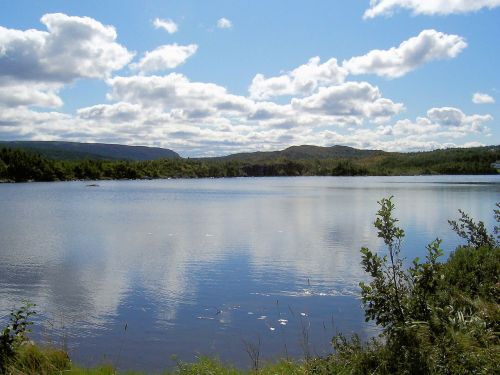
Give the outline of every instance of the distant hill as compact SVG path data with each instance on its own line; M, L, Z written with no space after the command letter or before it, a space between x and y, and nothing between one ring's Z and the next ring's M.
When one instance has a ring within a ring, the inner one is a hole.
M230 155L225 157L196 159L190 158L181 158L175 153L169 150L140 147L101 144L37 143L21 142L7 143L0 143L0 182L51 181L78 180L180 178L233 177L292 176L368 176L454 174L497 174L496 168L491 167L500 161L500 146L446 149L423 152L401 153L372 150L362 150L341 146L325 147L305 146L291 147L281 151ZM49 158L39 154L42 149L49 154L56 154L61 159ZM69 162L68 156L76 158ZM36 146L30 150L29 145ZM19 146L25 146L23 151Z
M63 160L78 160L87 159L110 160L129 160L133 161L152 160L163 158L181 158L178 154L172 150L155 147L121 145L115 144L91 143L68 142L46 141L0 141L0 147L29 150L37 153L50 159Z
M303 145L299 146L292 146L280 151L261 152L239 153L216 158L222 160L233 160L249 162L263 162L273 160L280 158L286 158L293 161L302 160L346 159L355 159L387 154L386 152L378 150L363 150L345 146L337 145L329 147L325 147L309 145Z

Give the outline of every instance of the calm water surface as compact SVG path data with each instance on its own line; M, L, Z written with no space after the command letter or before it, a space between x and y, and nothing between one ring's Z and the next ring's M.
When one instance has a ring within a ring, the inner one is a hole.
M263 358L328 353L330 339L336 331L357 332L366 337L374 333L373 327L365 323L357 295L359 282L365 277L359 264L361 245L379 249L381 244L372 225L380 198L394 195L400 224L407 232L403 253L409 258L424 255L424 245L439 236L447 253L460 243L447 224L447 219L456 218L460 207L493 228L493 208L500 195L500 176L451 177L263 178L99 182L99 187L90 187L84 182L0 184L0 316L4 324L8 311L25 300L36 303L39 313L35 339L67 347L75 362L88 365L112 360L119 368L154 370L172 366L171 354L188 361L199 355L214 355L242 366L250 365L243 342L260 343Z

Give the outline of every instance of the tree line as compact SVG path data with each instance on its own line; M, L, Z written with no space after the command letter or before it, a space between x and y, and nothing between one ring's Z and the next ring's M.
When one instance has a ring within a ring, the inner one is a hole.
M304 160L290 160L284 157L260 162L253 162L238 160L210 159L161 159L146 161L104 160L87 159L81 160L57 160L49 159L31 151L5 148L0 149L0 181L24 182L29 181L97 180L102 179L133 179L235 177L294 176L346 176L448 174L488 174L497 173L490 164L500 159L500 147L482 148L441 150L432 152L414 153L390 153L360 158L351 158Z

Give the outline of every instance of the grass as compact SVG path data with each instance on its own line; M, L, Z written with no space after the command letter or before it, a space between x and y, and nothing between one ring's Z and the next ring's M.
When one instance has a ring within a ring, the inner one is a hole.
M36 374L45 375L63 373L71 369L71 362L68 355L64 351L50 348L45 348L29 343L23 345L16 350L16 355L12 360L7 363L6 370L6 374Z
M34 344L27 344L19 348L16 354L15 360L7 365L6 374L15 375L55 375L59 374L82 375L114 375L118 374L127 375L142 375L146 373L130 371L119 372L111 365L104 364L91 368L82 368L74 365L68 356L64 351L56 349L38 346ZM165 371L160 373L162 375L305 375L310 373L303 363L282 360L276 363L267 364L257 370L241 370L215 359L204 357L200 357L197 362L191 363L178 362L174 369Z

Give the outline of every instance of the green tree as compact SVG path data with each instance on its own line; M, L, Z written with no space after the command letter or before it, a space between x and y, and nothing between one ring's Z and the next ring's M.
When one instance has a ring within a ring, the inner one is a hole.
M467 244L456 249L445 263L438 262L443 253L440 247L441 242L438 238L426 247L426 258L422 263L417 257L409 268L405 269L400 249L405 232L397 225L398 220L394 218L394 205L391 197L379 202L380 206L375 223L379 237L383 239L387 254L382 256L366 248L361 249L363 267L370 277L370 282L360 283L361 295L367 321L372 320L382 328L381 337L363 345L356 335L350 340L339 334L332 340L337 353L330 361L335 369L348 368L350 373L444 374L493 373L498 370L500 318L500 250L498 244L485 228L484 223L475 221L462 211L457 221L449 222L458 235L466 240ZM499 221L500 213L495 209L495 218Z
M3 179L8 177L7 174L7 166L4 161L0 159L0 179Z

